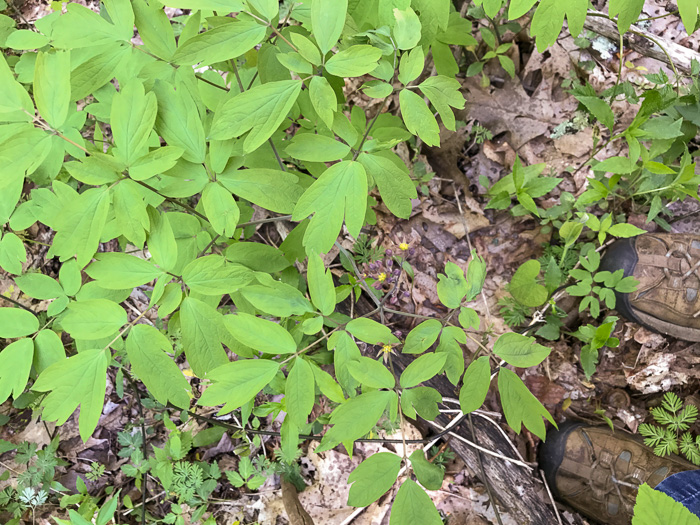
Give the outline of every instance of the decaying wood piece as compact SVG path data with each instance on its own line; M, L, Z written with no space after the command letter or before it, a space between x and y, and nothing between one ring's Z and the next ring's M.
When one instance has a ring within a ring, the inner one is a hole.
M282 486L282 496L284 507L291 525L315 525L311 517L301 504L299 500L297 491L295 486L282 478L281 484Z
M545 493L545 489L541 483L535 470L530 470L499 458L481 453L486 480L481 480L489 483L494 495L499 501L499 508L506 511L521 525L551 525L558 522L551 506L541 496ZM508 457L514 457L512 447L503 434L490 422L480 417L474 416L473 421L475 436L471 435L469 426L466 420L453 432L486 449ZM465 463L469 470L481 477L480 469L476 449L452 437L449 442L451 448ZM443 377L438 377L424 383L438 390L443 397L458 398L458 390ZM396 354L392 358L397 379L401 373L414 359L413 355ZM449 416L440 414L435 422L444 427L452 420Z
M691 68L691 61L694 59L700 62L700 54L694 50L669 41L633 25L630 29L638 34L628 32L625 36L625 44L640 54L663 62L670 66L672 61L677 69L681 72L688 74ZM590 9L584 25L586 29L605 37L614 42L619 42L619 33L616 22L607 18L606 14ZM667 52L668 56L664 52L654 41L659 42Z

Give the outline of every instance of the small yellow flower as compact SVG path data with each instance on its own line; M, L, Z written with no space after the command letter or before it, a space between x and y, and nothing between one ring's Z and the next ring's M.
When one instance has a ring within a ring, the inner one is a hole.
M378 275L377 279L379 282L383 282L385 281L387 276L385 272L383 272Z
M392 349L392 345L388 344L386 344L382 346L381 351L385 354L391 353Z
M403 251L405 251L409 249L409 244L403 242L399 244L399 248Z

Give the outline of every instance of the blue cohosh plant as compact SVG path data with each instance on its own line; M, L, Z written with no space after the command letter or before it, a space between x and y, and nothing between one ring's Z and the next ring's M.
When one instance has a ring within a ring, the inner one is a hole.
M0 402L32 392L44 420L64 424L79 406L79 434L86 441L100 422L109 370L141 381L159 404L180 408L219 407L219 415L234 412L244 425L252 418L259 392L281 395L277 412L284 412L279 455L284 463L297 459L301 434L326 427L317 452L343 445L348 451L384 417L394 427L402 416L436 418L441 396L421 383L443 372L459 390L464 413L480 408L495 376L507 423L518 433L523 425L543 439L545 419L554 420L508 365L524 368L539 364L550 352L530 336L502 333L465 367L463 346L479 329L479 315L463 304L480 296L486 263L474 254L467 270L448 262L438 284L438 297L448 312L444 319L425 319L400 341L386 326L369 317L389 310L353 269L353 282L377 300L375 312L351 319L336 311L337 289L323 258L343 232L357 239L364 224L376 220L371 207L379 201L397 217L409 218L418 183L392 148L403 141L440 145L440 125L455 130L454 108L464 108L452 45L474 45L470 24L446 1L414 0L395 5L380 1L312 0L279 3L275 0L102 0L99 14L75 2L38 20L32 29L18 29L11 18L0 14L0 156L2 160L0 264L27 298L51 302L43 313L17 303L0 306ZM698 190L687 154L678 166L672 161L695 104L661 88L646 93L639 116L623 134L634 156L606 160L593 169L620 175L611 180L597 180L576 202L589 205L625 190L646 201L658 217L663 199ZM439 488L443 472L418 452L406 457L386 452L370 456L351 475L350 505L369 505L392 487L404 465L390 523L442 523L424 488ZM166 445L139 450L143 443L135 434L119 439L133 462L125 472L141 479L145 492L149 472L178 498L164 522L183 523L181 502L205 499L220 472L182 461L191 444L173 425ZM556 41L566 16L571 33L581 32L589 2L544 0L536 8L530 29L541 51ZM543 214L534 200L556 186L557 179L540 177L541 167L518 167L502 189L501 202L515 196L526 213ZM57 278L25 270L27 232L36 222L53 231L47 256L61 262ZM118 506L117 494L102 505L80 506L57 524L108 523ZM517 19L534 7L537 0L477 0L487 18ZM526 301L541 304L569 276L553 267L540 287L534 265L520 275L537 296ZM347 78L359 79L361 92L384 108L397 99L400 117L380 110L370 114L346 100L343 88ZM260 223L291 219L296 225L278 248L251 241ZM578 99L597 119L612 130L612 112L593 94ZM640 12L643 1L615 2L621 32ZM560 230L566 249L574 250L584 223L566 219ZM147 309L131 316L123 306L137 286L149 293ZM392 351L417 355L397 380L390 371ZM259 481L244 464L227 479L253 487ZM321 395L333 405L332 413L311 417L312 409ZM693 27L697 12L678 2L685 27ZM40 505L36 492L11 497L20 504ZM162 5L190 10L171 23ZM381 348L377 359L361 353L357 342ZM188 380L192 375L204 382L203 392L193 392ZM173 357L183 352L189 367L186 376ZM508 70L501 43L492 50ZM99 248L111 240L118 249L105 253ZM676 115L680 103L690 115ZM424 65L431 55L435 73ZM151 312L154 325L141 322Z

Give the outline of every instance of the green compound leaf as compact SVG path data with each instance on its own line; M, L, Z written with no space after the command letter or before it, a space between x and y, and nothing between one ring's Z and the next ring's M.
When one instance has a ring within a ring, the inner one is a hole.
M129 170L129 175L133 180L140 181L146 180L156 175L167 171L175 166L178 160L184 152L183 148L172 146L163 146L148 153L137 160L132 164Z
M346 327L347 331L357 338L369 344L398 344L400 341L391 332L390 328L373 320L365 318L358 318L349 322Z
M568 2L562 2L559 0L542 0L535 13L532 20L531 29L532 35L536 37L537 50L541 52L548 47L553 45L562 29L565 15L569 26L569 30L572 35L579 35L583 28L588 6L588 0L572 0Z
M74 49L84 47L92 47L102 44L112 43L123 39L124 35L115 25L111 24L105 19L83 5L71 2L67 6L67 14L57 17L52 25L53 30L51 36L54 47L62 49ZM128 38L134 35L132 31Z
M332 401L336 403L342 403L346 400L343 394L342 389L329 373L326 372L311 362L311 365L315 381L319 388L322 394L329 398Z
M13 233L5 233L0 242L0 267L9 273L17 275L22 274L22 265L27 259L23 242L18 236Z
M321 64L321 55L316 45L308 38L299 33L291 33L290 35L292 43L295 45L300 55L307 61L317 66Z
M62 360L52 365L40 374L32 389L41 392L50 392L43 402L43 408L42 418L47 421L56 421L58 425L63 425L79 405L81 406L79 417L79 431L82 439L85 443L96 428L102 411L106 389L106 370L111 358L108 350L98 349L92 349L83 351L67 359Z
M465 364L464 355L459 343L467 341L463 330L456 327L449 327L445 327L440 337L440 341L435 351L446 355L446 361L443 369L448 379L453 385L457 385L465 369Z
M65 294L72 296L78 293L82 285L82 275L75 259L70 259L63 263L59 271L59 282L61 285Z
M348 443L353 442L368 433L380 419L388 405L395 397L395 392L377 390L364 393L348 400L333 411L330 417L330 422L333 426L324 436L320 445L316 449L317 453L331 449L341 443Z
M143 85L140 81L133 79L124 86L119 93L113 97L110 119L116 150L116 156L129 165L139 158L148 153L148 139L155 123L158 106L155 94L151 92L146 94Z
M131 0L131 4L134 11L135 19L135 24L138 30L139 35L146 46L151 52L160 58L167 61L172 57L176 50L175 36L169 20L162 7L153 1L148 4L143 0Z
M634 515L632 519L632 525L657 525L663 523L667 523L677 525L698 525L700 521L697 516L693 514L681 503L677 501L670 496L658 490L653 489L645 483L639 487L639 489L634 508Z
M164 405L170 402L177 407L188 408L190 398L188 394L190 390L189 384L175 362L167 353L173 353L172 345L166 336L156 329L150 326L142 324L137 324L131 330L126 342L126 350L134 373L141 380L158 402Z
M211 371L206 376L213 384L207 388L199 400L198 404L204 406L213 406L225 404L218 414L222 415L230 412L250 401L268 384L273 380L279 369L279 364L272 361L260 359L244 359L222 365Z
M415 387L417 388L406 389L401 392L401 408L404 414L411 418L415 418L417 414L428 420L433 420L438 416L439 412L438 403L442 403L442 397L438 391L433 388L427 387Z
M292 315L302 315L308 312L314 312L313 308L308 300L303 296L299 290L291 286L275 280L268 276L270 280L266 281L264 285L248 285L241 289L240 292L244 298L250 302L254 307L262 312L281 318L289 317Z
M340 232L344 218L350 235L357 237L364 222L367 200L368 183L365 168L357 161L342 161L330 167L305 191L294 208L293 220L299 221L314 213L314 215L306 230L303 243L307 250L311 250L321 253L328 253Z
M425 456L425 452L421 449L414 451L409 458L416 477L421 484L428 490L437 490L441 488L444 475L444 470L438 466L428 461Z
M57 129L64 124L68 116L70 100L70 53L66 51L57 51L49 53L40 51L37 56L36 60L34 78L34 96L37 107L41 115L52 128Z
M278 1L274 0L246 0L247 5L252 8L263 16L266 20L270 21L278 15L279 9L279 5Z
M328 128L332 128L335 114L337 110L338 103L336 95L333 89L325 77L317 76L313 76L309 84L309 96L314 109Z
M448 356L444 353L430 353L419 357L409 364L401 375L400 384L402 388L410 388L430 379L439 373L444 366Z
M0 113L5 118L11 114L16 112L20 114L17 120L24 121L31 120L31 116L34 112L34 105L30 96L21 84L15 80L14 76L7 63L4 55L0 55L0 85L3 95L0 99ZM22 110L26 110L30 115L24 114Z
M180 317L183 347L189 363L195 375L201 378L214 369L228 362L228 358L221 344L224 329L222 316L216 309L197 299L186 297L182 302L180 309Z
M525 368L535 366L543 361L549 354L552 350L547 347L537 344L534 337L529 337L516 333L510 332L500 336L494 344L493 351L496 355L508 363L516 367Z
M445 274L438 274L439 281L437 285L437 291L440 301L449 308L458 308L461 302L469 289L463 270L459 266L452 262L447 262L445 266Z
M11 394L15 400L22 394L27 383L32 364L34 353L34 346L32 339L24 338L7 345L0 353L0 403L4 403Z
M356 77L364 75L372 71L377 65L378 60L382 57L381 50L370 45L355 45L337 53L326 62L326 70L331 74L340 77Z
M419 87L423 93L430 101L438 112L442 119L443 123L447 129L455 131L455 120L452 108L463 109L465 105L465 100L463 95L460 90L460 84L456 79L441 75L430 77L421 83Z
M35 273L29 273L15 278L16 283L22 292L31 297L43 300L56 298L64 293L63 289L59 283L46 275Z
M421 23L415 12L410 6L403 10L396 8L393 9L393 14L395 19L395 23L392 31L397 48L401 50L407 50L416 47L421 38Z
M421 30L422 36L420 44L426 46L433 42L438 34L447 29L449 21L450 9L451 11L449 0L412 0L411 5L414 10L418 13L421 23Z
M196 103L184 83L180 82L175 86L157 79L153 89L157 96L158 108L156 123L156 128L169 145L184 149L183 158L194 163L201 163L205 161L206 145L204 131Z
M439 128L438 124L434 116L421 97L417 94L407 89L403 89L399 94L399 99L402 117L407 129L412 133L419 136L428 146L440 146Z
M174 233L167 214L158 212L150 206L147 211L150 222L150 227L148 237L148 248L154 261L159 267L165 271L169 271L173 269L177 263L178 253L178 246L176 242Z
M383 364L368 357L363 356L353 360L346 362L347 369L354 378L363 385L373 388L385 388L390 389L395 386L395 379L393 375Z
M111 80L119 70L123 62L131 57L130 48L126 46L110 46L107 50L94 57L88 59L71 71L71 76L70 80L71 88L71 101L81 100Z
M313 71L312 66L298 53L293 52L289 53L278 53L276 56L277 60L286 68L291 71L297 73L301 76L311 75Z
M17 50L30 50L40 48L49 43L49 38L42 34L34 31L26 30L17 30L9 35L5 43L4 47L8 47Z
M527 388L520 378L513 372L506 368L501 368L498 375L498 386L504 413L508 424L516 433L520 433L522 424L533 433L544 440L546 432L542 418L544 417L556 426L555 422L551 415L540 402Z
M589 110L591 114L611 131L612 131L614 124L614 115L610 106L607 102L597 97L579 95L574 97L585 106Z
M510 5L509 3L508 17L510 20L514 20L526 14L537 2L537 0L511 0Z
M129 40L133 37L134 25L134 15L130 0L103 0L103 4L111 21L118 30L122 40Z
M471 255L471 260L469 263L466 274L467 285L466 301L473 301L477 296L482 291L486 276L486 264L484 260L481 256L477 255L476 250L472 250Z
M302 427L307 424L307 419L314 405L315 393L314 373L310 364L300 357L296 357L294 362L294 366L288 375L285 388L285 397L288 416L295 425Z
M261 42L265 38L266 27L255 21L252 17L240 14L235 18L226 18L227 22L220 26L192 37L177 49L173 57L173 62L179 65L193 65L206 66L216 62L220 62L235 58L245 53Z
M35 333L39 328L39 322L37 317L30 312L22 309L9 307L0 307L0 337L11 339L26 336Z
M352 483L348 497L347 505L357 507L366 507L378 499L390 489L396 481L401 466L402 460L400 456L387 452L381 452L372 455L358 465L348 477L348 484Z
M123 308L111 300L105 299L89 299L81 301L73 301L68 306L68 312L61 322L62 326L74 339L89 340L100 339L114 335L127 321L127 315Z
M435 506L430 498L422 488L414 481L407 479L402 485L397 494L391 509L390 525L404 525L410 523L419 523L422 525L442 525L442 520Z
M471 363L464 374L463 385L459 395L460 406L464 414L469 413L480 408L483 404L486 398L489 388L491 380L491 370L488 356L482 356Z
M216 113L213 120L209 138L219 140L225 140L240 136L249 132L243 143L243 149L246 154L255 150L270 138L287 116L298 96L302 86L301 81L291 80L284 80L260 85L230 98Z
M122 253L113 252L97 254L96 261L90 264L85 271L90 277L98 281L101 288L115 290L119 290L137 287L147 283L161 276L164 273L153 264L135 256Z
M113 187L112 192L113 206L117 222L121 229L121 233L131 242L139 248L143 248L146 238L146 231L150 226L150 222L146 206L140 193L135 183L130 180L122 180L120 183Z
M239 264L227 262L222 255L210 255L196 259L187 265L183 271L183 281L194 292L204 295L218 295L235 292L252 281L253 275L249 269Z
M89 189L82 193L72 202L65 205L57 217L54 225L56 232L48 257L58 255L63 262L76 255L78 264L81 268L86 266L96 252L103 229L105 225L109 209L109 191L107 187Z
M545 303L549 295L546 288L537 282L541 267L540 262L536 260L529 260L522 264L516 271L508 287L511 294L518 302L525 306L532 307L538 307Z
M201 199L207 216L214 231L218 234L227 237L233 237L240 217L240 211L237 204L230 191L221 186L220 183L208 182L203 191Z
M262 352L274 355L295 353L297 349L296 343L290 333L278 324L243 312L224 316L224 324L226 328L241 344Z
M383 201L392 213L401 218L408 219L412 210L411 199L417 198L416 188L411 179L408 170L398 156L390 152L372 154L366 153L359 154L358 160L364 167L366 171L376 182Z
M401 353L414 354L421 353L428 349L437 339L442 329L442 323L436 319L430 319L422 322L408 333Z
M299 160L315 162L328 162L343 159L350 151L350 146L326 136L308 133L297 133L286 149L287 154Z
M327 272L324 266L322 257L313 252L308 255L308 267L307 276L309 292L312 301L322 314L328 316L332 314L335 308L336 302L336 294L332 274L329 269Z
M700 7L698 0L678 0L677 4L678 6L680 16L688 34L693 33L697 26L698 10Z
M635 226L631 224L626 224L622 223L620 224L616 224L610 227L607 231L610 235L617 237L625 238L637 236L641 234L646 233L646 231Z
M459 314L458 319L461 326L466 330L472 328L478 331L480 324L480 319L478 313L472 308L466 307L462 307Z
M403 53L401 56L401 62L399 62L399 82L405 85L413 81L419 77L425 67L425 54L422 47L417 47L409 53ZM389 95L393 90L390 84L384 84L389 87L389 92L377 98L383 98Z
M52 330L47 329L39 331L34 338L34 350L33 365L38 373L40 373L54 363L66 359L65 350L62 342L59 336Z
M228 169L216 176L217 180L227 189L236 195L266 209L279 213L291 213L296 203L304 191L298 183L299 178L293 174L279 170L260 168L254 169L242 169L238 170Z
M324 55L334 47L341 35L344 26L347 13L348 4L347 0L312 0L311 5L311 22L312 32L321 51Z

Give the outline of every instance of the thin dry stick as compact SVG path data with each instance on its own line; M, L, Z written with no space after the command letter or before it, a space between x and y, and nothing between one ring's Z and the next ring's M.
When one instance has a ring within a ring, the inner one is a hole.
M544 473L541 469L539 472L542 480L546 489L548 495L554 509L555 514L557 518L559 525L563 525L557 506L552 494L549 486L544 475Z
M499 431L509 444L516 455L522 462L527 463L520 453L517 448L512 442L500 425L496 422L486 415L475 410L474 414L488 421L499 430Z
M467 439L459 435L449 431L449 435L465 443L471 447L484 453L503 460L520 466L532 471L534 470L531 466L524 462L496 453L478 445ZM446 428L430 420L429 423L441 431L444 431ZM455 419L461 419L460 417Z

